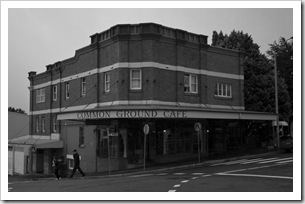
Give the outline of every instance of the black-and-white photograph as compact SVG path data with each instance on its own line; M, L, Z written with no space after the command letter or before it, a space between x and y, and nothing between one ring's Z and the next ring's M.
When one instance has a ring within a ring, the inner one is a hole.
M102 2L2 2L1 28L1 80L2 112L1 126L7 128L1 135L1 200L151 200L200 200L204 201L219 200L301 200L301 1L248 2L244 1L235 2L225 1L221 3L200 1L195 2L175 1L163 2Z

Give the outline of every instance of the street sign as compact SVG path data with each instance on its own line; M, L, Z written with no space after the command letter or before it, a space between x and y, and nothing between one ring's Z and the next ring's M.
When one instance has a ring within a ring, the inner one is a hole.
M30 148L31 152L36 152L36 148L37 147L33 146Z
M195 130L195 131L199 132L202 128L202 127L201 123L197 122L197 124L196 122L194 126Z
M145 124L143 130L143 131L146 136L149 132L149 125L147 124Z

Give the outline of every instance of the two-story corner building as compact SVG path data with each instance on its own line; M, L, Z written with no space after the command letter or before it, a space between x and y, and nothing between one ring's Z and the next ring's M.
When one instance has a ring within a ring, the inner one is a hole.
M72 168L73 162L72 152L76 148L81 156L81 167L86 172L98 172L119 169L132 168L143 165L145 155L146 165L195 158L199 155L203 158L209 155L226 153L230 151L254 148L256 140L245 135L245 123L250 120L275 120L276 116L272 114L244 111L244 94L243 53L211 46L207 44L208 37L152 23L116 25L103 32L90 36L91 42L88 46L77 50L74 57L46 66L47 70L43 73L30 72L30 134L50 140L50 143L32 152L32 172L46 172L43 167L51 167L51 159L53 155L64 156L69 167ZM195 122L202 124L198 135L194 129ZM148 135L144 137L143 127L147 123L149 127ZM54 139L62 143L54 143Z

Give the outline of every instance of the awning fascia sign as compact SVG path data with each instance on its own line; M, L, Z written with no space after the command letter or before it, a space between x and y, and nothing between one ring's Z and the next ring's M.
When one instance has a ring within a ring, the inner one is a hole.
M107 119L111 119L128 118L132 119L147 118L156 118L179 119L231 119L254 120L276 120L276 115L271 113L270 114L266 113L249 112L243 111L245 112L213 111L186 110L179 110L175 109L171 110L170 109L162 110L156 110L150 109L144 110L127 109L125 110L97 110L76 112L64 113L57 115L57 120L88 120Z

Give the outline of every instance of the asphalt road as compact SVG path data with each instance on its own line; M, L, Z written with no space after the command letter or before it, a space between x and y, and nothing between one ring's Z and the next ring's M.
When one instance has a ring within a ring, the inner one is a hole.
M292 153L282 153L276 155L246 159L201 166L192 167L176 170L160 172L144 172L137 174L113 177L100 177L96 176L80 178L75 178L71 179L65 178L58 181L49 179L44 179L36 181L16 181L8 184L8 192L293 192L293 164Z

